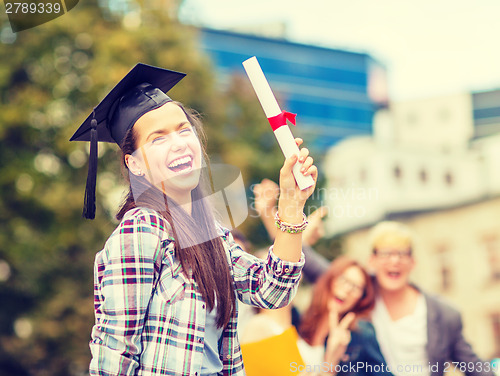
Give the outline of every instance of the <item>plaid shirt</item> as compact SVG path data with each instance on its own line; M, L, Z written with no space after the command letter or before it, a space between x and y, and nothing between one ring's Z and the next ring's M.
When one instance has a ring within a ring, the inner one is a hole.
M92 330L90 375L116 375L200 375L203 356L206 306L196 283L182 272L180 263L174 254L174 242L169 224L153 209L137 208L128 212L106 243L104 249L96 255L94 283L96 322ZM264 308L278 308L287 305L295 295L304 262L303 254L299 263L285 262L274 255L271 248L267 261L263 261L245 252L236 244L228 230L221 230L221 237L227 254L236 295L244 303ZM223 363L222 375L245 375L237 333L237 308L222 334L220 357Z

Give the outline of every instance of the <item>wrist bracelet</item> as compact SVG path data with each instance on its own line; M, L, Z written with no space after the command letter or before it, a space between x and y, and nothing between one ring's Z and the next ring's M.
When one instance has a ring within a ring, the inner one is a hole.
M306 228L308 224L307 218L305 214L303 212L303 219L302 223L298 224L292 224L282 221L279 217L278 212L276 212L274 219L275 219L275 223L278 229L284 232L290 233L291 234L302 233Z

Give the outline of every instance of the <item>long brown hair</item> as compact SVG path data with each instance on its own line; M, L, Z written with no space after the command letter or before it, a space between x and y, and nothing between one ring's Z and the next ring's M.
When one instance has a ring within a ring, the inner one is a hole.
M147 207L156 210L168 221L172 228L175 241L175 254L181 264L183 272L188 278L192 277L198 285L202 296L207 305L207 310L211 311L215 306L215 299L217 299L217 326L221 328L227 325L235 308L236 303L227 256L221 239L217 232L213 210L207 200L208 176L206 167L202 169L198 186L191 192L192 204L192 212L190 216L174 201L150 183L143 177L129 173L125 160L125 156L134 152L137 148L137 136L133 126L127 133L121 146L124 173L129 182L129 190L116 216L120 221L128 210L138 207ZM206 137L198 115L194 110L186 109L178 102L173 102L183 110L194 129L200 142L204 160L208 162L208 157L206 153ZM200 233L211 235L208 240L198 241ZM180 247L186 244L190 246Z
M339 256L330 264L329 268L317 281L313 289L311 304L302 317L299 332L302 338L310 344L312 344L318 325L328 318L328 302L332 295L332 285L334 280L339 276L348 268L352 266L357 266L363 273L365 280L365 286L363 294L354 306L350 311L355 313L357 318L366 317L374 306L375 300L375 296L374 287L371 279L363 267L356 261L345 256ZM348 312L344 312L338 319L342 319Z

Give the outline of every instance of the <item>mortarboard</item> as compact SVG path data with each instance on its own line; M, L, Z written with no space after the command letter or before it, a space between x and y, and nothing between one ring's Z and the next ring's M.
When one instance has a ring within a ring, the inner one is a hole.
M97 142L116 142L120 147L127 132L142 115L159 107L172 100L165 93L177 84L186 74L152 66L138 63L106 96L94 109L71 138L70 141L91 141L90 150L88 176L86 186L83 217L93 219L95 215L95 192L97 165Z

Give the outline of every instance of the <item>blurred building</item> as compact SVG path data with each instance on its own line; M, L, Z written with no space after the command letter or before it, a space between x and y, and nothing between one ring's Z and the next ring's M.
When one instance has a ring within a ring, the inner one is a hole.
M475 116L475 95L462 94L423 100L393 102L388 109L380 110L374 118L374 136L354 137L343 140L329 150L325 160L325 173L327 177L327 187L321 192L325 204L332 208L327 225L330 235L345 233L399 213L416 213L424 211L450 208L483 200L500 194L500 135L493 132L483 137L477 137L478 129L484 134L484 118L479 125ZM488 119L490 125L496 119Z
M340 140L355 135L372 135L373 117L376 111L387 104L387 88L385 68L368 54L327 48L290 42L282 38L258 36L252 34L200 28L200 45L212 60L216 71L219 84L223 86L228 83L232 75L245 75L242 62L252 56L256 56L283 110L297 113L298 127L292 131L305 139L318 156L328 148ZM271 32L275 36L284 31L282 24L264 26L261 31Z
M456 95L430 99L391 103L389 109L379 112L375 118L373 137L360 137L347 139L332 147L327 156L325 166L328 184L322 193L323 200L330 210L327 225L330 236L344 234L344 251L365 263L370 255L368 240L369 227L382 220L396 220L408 224L418 235L416 250L417 267L413 276L416 283L429 292L441 294L463 313L465 335L480 355L487 358L500 355L500 133L500 110L499 91Z
M470 96L464 94L428 100L392 103L389 109L379 111L374 120L374 135L346 139L330 149L325 160L326 188L322 193L326 204L333 209L329 217L328 226L332 235L349 231L372 223L395 213L419 211L454 206L483 198L488 192L487 176L484 169L484 160L480 151L468 147L474 129Z

